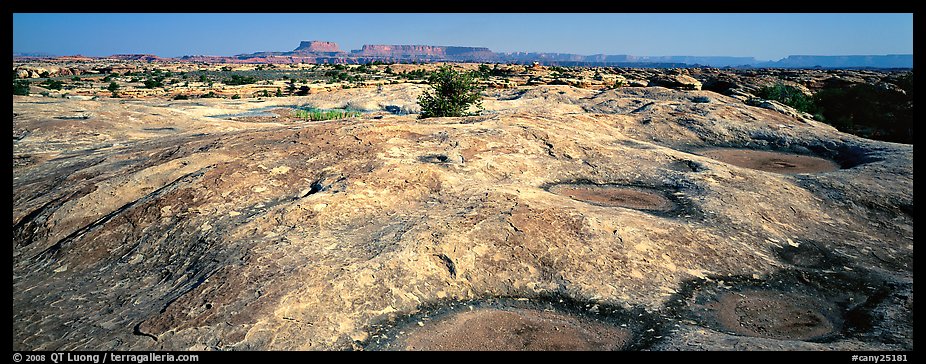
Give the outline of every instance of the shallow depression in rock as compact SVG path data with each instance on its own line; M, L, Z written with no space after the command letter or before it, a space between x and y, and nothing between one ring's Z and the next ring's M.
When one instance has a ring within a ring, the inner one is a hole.
M726 163L741 167L770 172L785 174L812 173L830 172L840 169L839 164L827 159L803 155L766 151L743 149L720 148L698 151L700 155Z
M726 329L742 335L777 339L800 340L808 340L823 337L840 330L841 323L830 318L839 316L839 309L831 303L807 296L768 291L728 292L720 296L717 302L712 305L718 322Z
M429 351L436 350L488 350L492 351L573 350L620 350L625 348L631 343L632 335L630 330L585 318L551 311L516 308L501 309L497 308L480 308L455 312L435 321L420 321L398 337L396 349Z
M675 209L676 205L658 190L635 187L608 185L580 184L560 184L549 188L549 192L569 197L576 200L603 206L628 208L642 210L667 211Z

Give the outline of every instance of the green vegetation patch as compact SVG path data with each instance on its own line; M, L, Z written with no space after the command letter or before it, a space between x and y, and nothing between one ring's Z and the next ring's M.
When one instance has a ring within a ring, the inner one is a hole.
M15 80L12 85L13 87L13 94L16 95L29 96L29 81L21 80Z
M314 121L319 121L341 119L357 117L361 115L362 113L358 111L335 109L321 109L310 107L306 108L299 108L292 111L292 116L300 119Z
M815 113L817 110L812 96L808 96L795 87L779 83L774 85L761 88L756 92L756 96L760 97L767 100L773 100L792 107L799 111L809 113Z
M473 106L481 110L481 94L482 88L479 83L479 72L459 72L448 66L444 66L429 76L429 82L432 89L424 93L418 100L422 110L420 118L439 117L453 117L475 115L469 111Z

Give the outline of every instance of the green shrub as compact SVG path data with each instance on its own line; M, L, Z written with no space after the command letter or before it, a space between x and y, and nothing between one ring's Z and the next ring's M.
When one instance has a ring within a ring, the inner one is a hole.
M794 87L779 83L774 85L760 88L755 95L767 100L774 100L794 108L799 111L809 113L814 113L817 109L812 96L807 96L798 89Z
M425 79L429 77L429 72L426 71L422 69L417 69L419 70L415 70L408 72L404 72L400 75L407 79Z
M235 74L231 75L230 79L226 80L225 83L227 85L239 85L252 84L258 81L255 77L247 76L243 76Z
M163 85L163 78L153 78L151 79L146 79L143 83L145 87L151 89L151 88L162 87Z
M18 95L29 96L29 81L21 80L13 81L13 94Z
M454 70L449 66L442 66L439 70L433 73L428 80L432 90L426 92L418 98L418 103L421 107L422 111L420 118L437 117L447 117L473 115L467 111L474 106L481 110L481 88L478 81L476 72L459 72Z
M107 90L113 92L117 91L120 87L119 86L116 82L112 81L107 88Z
M234 100L237 99L241 99L241 96L239 94L235 94L230 98Z
M178 94L172 98L175 100L189 100L189 96L182 94Z
M40 84L48 89L55 90L61 90L63 86L63 82L55 80L49 79Z
M478 70L477 72L481 78L486 79L488 79L491 75L492 77L492 68L491 68L486 64L481 64L478 66Z

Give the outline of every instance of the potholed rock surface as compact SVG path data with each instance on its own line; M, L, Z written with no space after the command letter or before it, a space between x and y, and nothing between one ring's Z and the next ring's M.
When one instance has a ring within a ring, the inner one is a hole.
M90 101L21 96L13 98L13 350L225 350L362 349L376 330L429 307L463 301L507 297L535 300L553 296L568 297L593 316L600 306L644 311L662 322L650 350L799 349L882 350L912 349L913 146L866 140L709 91L680 91L654 87L594 91L563 86L540 86L492 93L482 116L428 119L374 112L349 120L309 122L280 118L227 120L207 117L310 102L319 107L353 101L373 108L413 104L421 86L391 85L382 90L355 89L263 101L203 99L184 101L104 99ZM579 181L589 188L623 185L653 191L677 206L670 214L599 203L552 192L546 187ZM700 152L714 148L739 149L823 158L838 168L784 174L730 164ZM828 300L834 308L788 322L761 317L731 319L715 312L755 312L765 305L784 314L803 313L816 300ZM795 277L788 286L761 285L783 274ZM786 297L811 297L790 306ZM811 329L787 328L812 322ZM724 290L747 296L722 296ZM711 102L692 102L699 95Z

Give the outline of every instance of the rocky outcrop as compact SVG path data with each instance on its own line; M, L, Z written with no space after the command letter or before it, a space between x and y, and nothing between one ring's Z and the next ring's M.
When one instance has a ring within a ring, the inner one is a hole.
M52 65L25 65L12 68L17 78L39 78L50 77L73 76L80 75L86 73L86 70L76 67L64 67Z
M657 86L680 90L700 90L702 86L701 82L690 76L682 74L660 74L650 78L648 86Z

